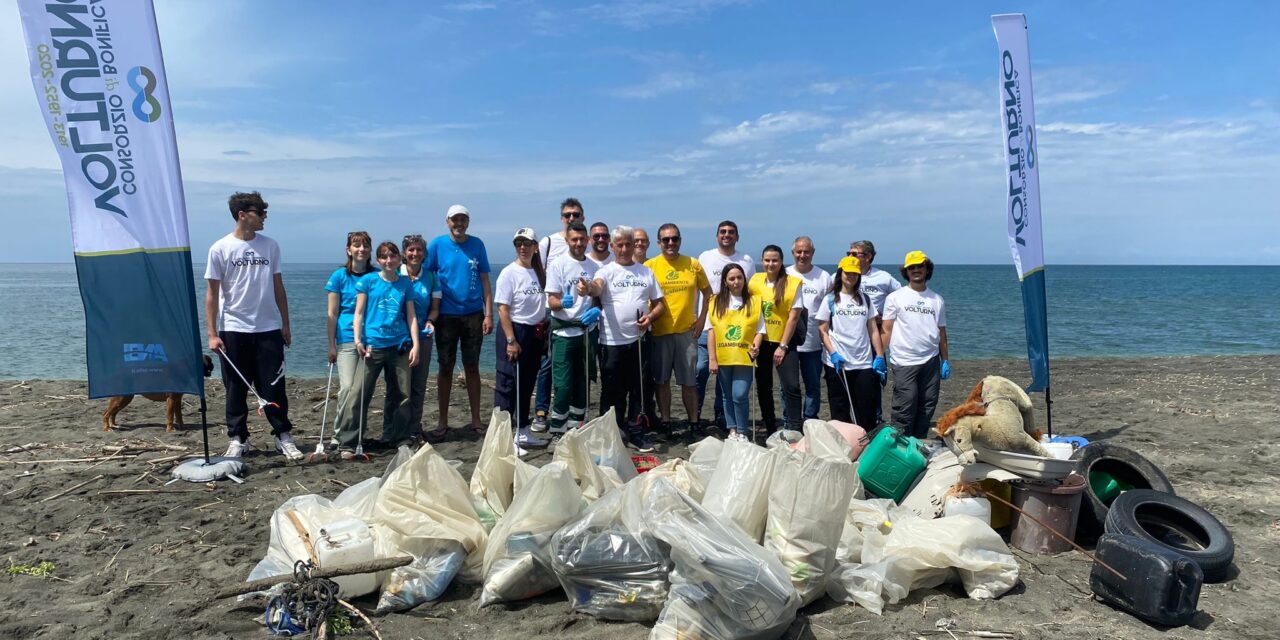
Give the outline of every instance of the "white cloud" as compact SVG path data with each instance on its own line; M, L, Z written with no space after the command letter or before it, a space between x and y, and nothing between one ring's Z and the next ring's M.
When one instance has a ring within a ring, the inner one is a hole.
M799 111L795 112L782 112L765 114L753 121L744 121L733 127L715 132L704 139L705 143L714 146L727 146L744 144L800 132L809 131L827 126L832 119L823 115Z
M581 14L591 19L619 25L634 30L642 30L657 26L678 23L699 18L723 7L746 4L745 0L616 0L612 2L589 5L579 10Z
M611 95L621 98L630 99L651 99L667 94L692 88L698 84L698 78L692 73L676 71L665 71L653 76L640 84L617 88L611 91Z
M875 112L843 124L841 132L825 139L816 146L819 152L829 152L862 147L868 145L903 145L936 147L942 145L962 143L966 144L986 136L998 139L997 116L994 111L975 110L912 112L908 111L886 112Z
M445 5L445 9L462 12L471 12L495 10L497 8L497 4L493 2L475 1L470 1L466 2L454 3Z

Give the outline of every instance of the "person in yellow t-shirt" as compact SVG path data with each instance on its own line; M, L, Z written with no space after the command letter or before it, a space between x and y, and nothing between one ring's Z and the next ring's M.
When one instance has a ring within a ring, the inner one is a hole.
M763 364L755 369L755 381L757 395L765 428L771 433L777 430L778 426L775 410L773 380L775 368L780 367L790 348L800 312L804 308L803 301L797 294L801 279L788 275L784 269L782 248L771 243L762 250L761 263L762 271L752 276L747 286L752 298L760 300L761 314L767 333L760 347L760 359ZM800 430L801 424L785 424L785 415L800 416L800 404L798 393L793 399L794 405L792 412L784 412L784 428ZM797 337L801 342L804 337L802 333Z
M697 410L696 374L697 370L697 340L703 329L712 292L706 273L696 259L680 254L681 237L678 225L667 223L658 228L658 238L661 254L644 262L653 272L666 303L667 312L656 319L652 328L653 348L649 364L657 392L659 409L665 432L672 435L670 378L674 377L681 390L681 397L687 416L696 421ZM692 434L700 434L702 426L692 421L689 426Z
M761 299L751 295L743 267L731 262L722 272L719 292L715 296L708 318L709 371L717 376L717 388L729 391L729 397L724 404L726 425L729 430L728 440L748 441L749 394L756 358L767 331L761 312Z

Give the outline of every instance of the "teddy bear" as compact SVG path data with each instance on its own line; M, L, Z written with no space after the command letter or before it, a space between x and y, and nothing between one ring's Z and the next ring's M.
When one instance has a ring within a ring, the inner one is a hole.
M1030 399L1020 387L1008 379L997 376L987 376L972 390L965 403L944 414L937 424L937 433L952 442L961 464L968 465L976 461L977 453L972 446L975 442L988 449L1028 453L1043 457L1052 456L1038 441L1039 431L1035 429L1033 407Z

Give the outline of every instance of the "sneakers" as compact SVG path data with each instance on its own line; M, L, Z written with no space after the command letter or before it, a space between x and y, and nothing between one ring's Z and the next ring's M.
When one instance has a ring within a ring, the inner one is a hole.
M638 430L632 430L626 435L630 445L636 449L638 453L651 453L655 450L652 441L644 434Z
M750 441L745 434L743 434L736 430L731 430L726 438L726 441L746 442L750 442Z
M247 443L242 442L237 436L230 439L228 447L223 457L234 458L240 458L249 447Z
M305 458L305 455L301 452L288 432L284 432L275 437L275 442L276 450L292 461L299 461Z
M343 461L352 461L356 459L356 455L354 450L344 449L339 452L339 459Z
M531 431L537 433L542 433L548 431L548 425L546 412L539 410L537 412L530 428Z
M517 448L543 448L548 446L549 442L545 439L532 435L531 431L531 427L525 427L518 430L515 436L515 444Z

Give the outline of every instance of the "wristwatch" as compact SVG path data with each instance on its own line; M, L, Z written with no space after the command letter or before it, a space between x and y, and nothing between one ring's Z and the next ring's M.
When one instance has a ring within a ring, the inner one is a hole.
M778 349L783 351L785 354L785 352L789 352L790 348L788 344L781 344L783 345L779 345Z

